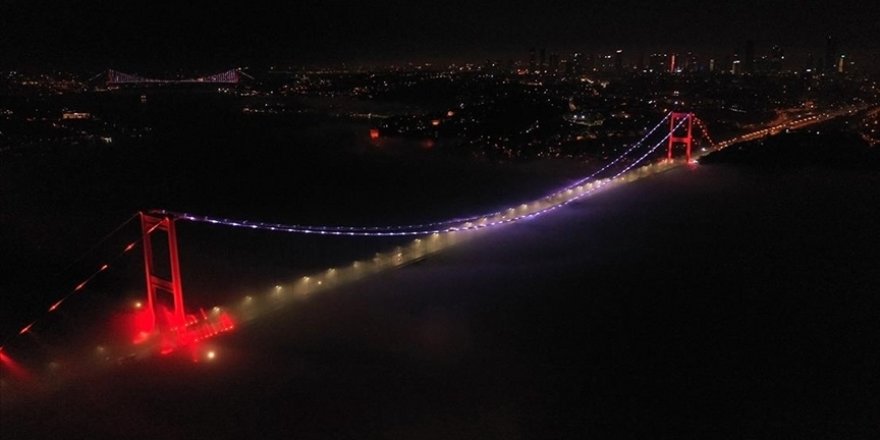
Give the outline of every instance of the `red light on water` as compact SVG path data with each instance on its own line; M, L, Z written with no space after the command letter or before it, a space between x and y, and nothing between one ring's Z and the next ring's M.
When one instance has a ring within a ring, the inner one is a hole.
M26 370L9 356L0 348L0 365L9 371L11 375L19 379L26 379L30 378L30 373Z
M380 136L380 133L378 129L376 128L372 128L369 133L370 137L370 139L374 140L378 140Z
M226 311L211 315L203 312L201 319L196 315L187 315L182 322L177 322L170 313L166 313L166 325L151 326L152 320L147 310L136 312L133 321L137 332L134 340L134 344L142 344L151 340L157 341L159 354L166 355L186 347L193 353L194 359L200 359L201 354L200 342L233 330L236 324L234 318Z
M226 331L234 329L235 325L234 321L230 315L224 312L221 316L219 321L221 326L222 331Z

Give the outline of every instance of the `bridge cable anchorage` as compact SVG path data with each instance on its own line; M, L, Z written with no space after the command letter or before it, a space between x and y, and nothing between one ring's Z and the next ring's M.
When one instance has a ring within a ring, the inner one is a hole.
M583 182L579 185L570 185L531 202L494 213L476 217L479 221L460 222L453 220L432 223L428 228L408 226L364 226L363 227L306 225L270 223L246 220L237 220L161 210L151 210L150 214L168 216L182 220L242 228L315 235L377 237L421 236L442 233L479 230L532 218L569 203L595 191L606 183L599 180L588 190L584 190ZM664 137L644 154L607 180L615 179L644 161L653 152L673 136L674 131L681 127L689 119L685 118L678 121ZM628 155L635 148L631 148L623 154ZM665 122L668 116L660 122Z

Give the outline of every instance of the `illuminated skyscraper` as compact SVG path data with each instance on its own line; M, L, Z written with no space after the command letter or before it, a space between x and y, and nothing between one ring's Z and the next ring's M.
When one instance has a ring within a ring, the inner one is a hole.
M559 63L560 65L559 56L555 53L551 53L549 57L549 63L547 67L547 72L554 74L559 73Z
M748 40L745 46L744 58L742 66L743 73L747 73L749 74L754 73L755 48L754 41Z
M618 49L615 54L615 65L614 67L615 73L619 74L623 73L623 69L622 50Z
M538 69L542 71L543 72L545 71L547 67L546 60L546 49L541 47L540 52L540 60L539 58L540 63Z
M824 61L824 69L826 73L833 73L837 67L838 57L838 53L837 45L835 41L830 34L826 39L826 51Z
M536 69L536 52L535 47L531 47L529 51L529 63L528 67L529 69L529 73L533 73Z
M768 62L769 63L768 70L772 73L778 73L783 70L785 57L782 49L779 45L774 45L770 51Z

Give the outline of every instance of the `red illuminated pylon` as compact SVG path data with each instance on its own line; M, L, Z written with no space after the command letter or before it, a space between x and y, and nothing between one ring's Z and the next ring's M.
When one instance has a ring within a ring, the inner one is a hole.
M155 329L157 316L156 301L157 292L162 291L169 293L173 296L173 303L172 322L167 324L173 327L185 325L185 315L177 241L174 219L168 216L157 217L141 212L140 215L142 228L147 294L147 305L150 321L150 333ZM171 279L167 280L158 276L154 272L154 266L151 237L156 231L163 231L167 233L168 239Z
M676 143L684 143L686 146L686 154L687 162L690 162L693 140L692 134L693 118L693 113L686 113L672 112L670 115L670 131L668 145L668 151L667 158L671 160L673 156L673 148ZM685 119L687 120L685 124L687 132L685 136L680 136L676 135L676 129L679 123Z

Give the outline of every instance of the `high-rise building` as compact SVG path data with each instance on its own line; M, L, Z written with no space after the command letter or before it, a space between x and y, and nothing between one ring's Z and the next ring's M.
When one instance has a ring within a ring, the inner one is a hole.
M541 47L540 52L540 63L538 69L543 72L545 71L547 67L546 60L546 49Z
M742 63L742 67L743 73L747 73L749 74L754 73L755 63L755 48L754 41L748 39L746 42L743 62Z
M689 72L696 72L704 69L700 65L696 56L693 52L688 52L686 56L683 57L682 64L682 70Z
M806 64L804 66L804 70L808 72L813 72L813 73L817 72L817 62L815 57L813 53L811 51L807 56Z
M778 73L782 71L784 67L784 62L785 58L784 53L781 47L777 45L773 45L771 49L769 54L767 67L770 73Z
M529 51L529 62L528 67L529 73L534 73L536 69L536 51L535 47L531 47Z
M826 50L824 64L825 69L824 69L826 73L830 73L834 72L837 66L838 58L838 53L837 45L835 41L830 34L826 39Z
M623 51L619 49L618 49L615 54L615 65L614 67L615 73L619 74L623 73L623 64L622 55Z
M579 52L577 52L572 55L569 65L571 71L570 73L574 75L580 75L583 71L583 55Z
M668 72L669 68L669 55L664 53L655 53L650 55L648 62L648 69L654 72Z
M549 56L549 63L547 67L547 71L552 74L556 74L559 73L559 56L555 53L551 53Z

